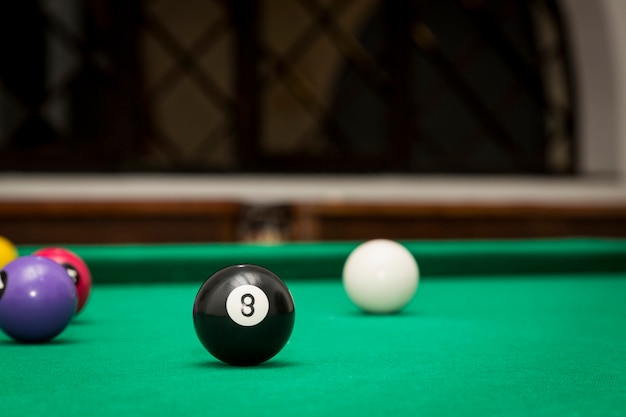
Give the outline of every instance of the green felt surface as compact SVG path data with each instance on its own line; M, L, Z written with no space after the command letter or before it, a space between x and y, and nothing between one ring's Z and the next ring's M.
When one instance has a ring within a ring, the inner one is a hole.
M535 276L512 279L425 280L405 314L390 316L361 315L348 301L337 281L298 281L290 284L297 306L296 328L288 345L274 359L259 367L237 368L221 364L206 353L196 338L191 321L191 306L198 286L192 284L158 285L113 285L96 287L89 306L54 343L43 345L19 345L0 337L3 415L87 415L94 416L129 415L234 415L311 416L380 415L601 416L622 415L626 409L626 302L626 276L589 275L572 280L561 276L537 280Z
M42 345L20 345L0 334L0 409L3 416L43 415L50 416L190 416L194 415L319 416L618 416L626 414L626 268L620 267L624 242L613 241L540 242L492 242L442 243L440 253L434 243L412 243L413 248L430 249L435 258L448 252L447 262L457 271L471 253L500 253L500 268L507 266L505 253L509 250L509 264L522 259L550 259L548 263L534 261L535 268L548 268L542 273L527 273L528 265L509 266L510 272L498 274L491 265L473 265L472 273L423 275L416 297L402 314L387 316L363 315L351 304L343 291L338 275L328 276L336 267L336 255L354 244L313 244L305 253L317 252L317 267L301 274L316 279L285 278L296 301L296 324L290 342L274 359L258 367L242 368L227 366L209 356L195 336L191 314L193 300L206 274L185 274L185 265L192 263L191 271L203 264L198 258L232 259L261 254L277 265L289 265L289 251L302 254L303 245L287 245L280 248L198 245L196 256L184 255L186 245L170 247L77 247L90 261L100 259L93 294L86 308L54 342ZM147 275L134 284L133 272L148 258L160 263L161 274L150 282ZM590 263L571 272L582 256ZM163 276L175 277L170 283L163 282Z

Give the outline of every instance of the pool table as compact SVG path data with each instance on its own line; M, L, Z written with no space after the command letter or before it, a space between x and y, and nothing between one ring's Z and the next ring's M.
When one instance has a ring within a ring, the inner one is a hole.
M415 298L401 314L380 316L363 314L349 302L339 280L343 261L358 242L316 242L267 245L249 244L208 244L69 246L83 257L92 269L94 285L90 302L61 335L47 345L21 345L0 334L0 393L2 415L91 416L421 416L626 416L626 240L583 239L552 240L452 241L403 241L419 262L422 278ZM192 323L192 302L201 284L212 272L226 265L243 262L258 263L278 273L291 289L296 305L296 323L290 341L274 359L256 367L232 367L209 356L197 339ZM32 253L37 246L19 246L20 254Z

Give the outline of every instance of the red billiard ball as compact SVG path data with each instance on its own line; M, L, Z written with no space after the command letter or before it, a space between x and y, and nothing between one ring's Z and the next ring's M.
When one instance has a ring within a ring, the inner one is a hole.
M215 273L204 282L196 296L193 307L193 319L195 330L200 341L207 351L220 360L232 365L254 365L267 361L281 351L287 342L293 330L295 319L295 310L293 298L285 283L271 271L256 265L244 264L227 267Z
M36 256L22 256L8 263L0 272L0 327L7 335L20 342L33 343L40 343L48 341L58 335L67 327L75 312L77 301L77 296L75 288L71 279L64 268L57 263L47 258Z
M65 248L55 247L48 247L37 250L34 255L46 257L62 265L70 276L74 281L78 298L78 302L76 310L76 314L83 310L90 296L92 285L92 280L91 273L87 265L81 257L72 251Z

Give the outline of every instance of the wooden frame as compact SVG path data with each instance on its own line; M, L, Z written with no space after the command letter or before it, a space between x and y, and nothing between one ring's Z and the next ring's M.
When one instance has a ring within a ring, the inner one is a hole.
M587 237L626 237L626 204L585 205L536 203L520 204L486 202L471 204L439 203L363 203L359 202L288 204L272 207L265 208L267 228L258 224L264 220L257 215L251 218L249 206L239 202L197 201L23 201L5 202L0 205L0 234L19 244L86 244L206 242L267 241L263 236L272 236L272 243L282 240L303 241L342 240L362 240L376 238L405 239L473 239ZM264 232L253 235L248 229L253 226Z
M43 202L5 202L0 205L0 234L7 237L17 244L26 244L123 243L188 242L223 241L237 241L237 228L240 215L240 205L232 202L155 201L109 202L94 201L64 202L47 201Z
M343 203L339 204L305 204L294 207L292 236L294 240L341 240L381 238L402 239L438 239L533 238L584 236L603 237L626 237L626 204L600 206L582 205L486 203L469 204L439 203L407 203L403 204L373 203Z

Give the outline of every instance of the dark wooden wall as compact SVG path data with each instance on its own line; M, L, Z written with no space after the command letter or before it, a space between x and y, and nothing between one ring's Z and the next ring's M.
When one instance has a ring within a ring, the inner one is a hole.
M0 234L7 237L17 244L26 243L42 244L65 243L105 243L229 241L237 240L236 228L240 215L240 205L230 202L170 202L154 201L132 202L48 202L17 202L0 204Z
M580 236L594 236L611 237L626 236L626 206L585 206L525 204L514 205L506 204L485 203L473 205L441 204L316 204L295 207L294 238L298 240L319 239L367 239L381 237L400 239L431 239L534 238Z
M409 239L454 239L533 238L581 236L598 237L626 237L626 204L614 205L503 204L489 203L469 205L450 204L386 203L354 203L336 204L326 203L283 205L276 207L251 207L235 202L213 201L197 202L174 201L108 202L85 201L77 202L13 202L0 204L0 234L19 244L46 244L198 242L360 240L374 238Z

